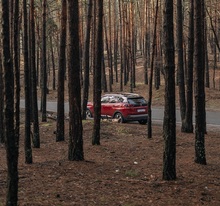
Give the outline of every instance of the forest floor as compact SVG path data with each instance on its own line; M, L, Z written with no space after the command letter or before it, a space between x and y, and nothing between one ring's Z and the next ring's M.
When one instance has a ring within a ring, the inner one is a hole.
M87 120L83 121L83 125L84 153L85 161L68 161L68 120L66 120L66 132L65 141L56 143L55 139L56 121L50 119L46 122L40 122L41 149L32 148L33 160L33 164L24 164L24 115L22 111L21 118L21 133L19 159L19 192L18 194L20 206L57 206L61 205L66 206L139 206L155 205L161 206L188 205L197 206L201 205L220 206L220 128L209 126L205 141L207 165L199 165L194 162L195 153L194 148L194 144L195 134L186 134L180 132L180 125L177 123L176 166L177 179L174 181L166 181L162 180L163 163L163 148L164 144L162 123L153 121L153 135L152 139L147 139L147 126L134 123L119 124L109 121L101 121L101 146L92 146L91 139L93 124L93 120ZM6 155L4 145L0 145L0 206L5 205L7 168L6 161ZM207 109L212 110L220 110L220 92L209 88L206 93L206 101ZM154 91L153 106L163 106L163 88L158 91ZM142 94L146 97L147 90L145 85L138 83L135 92ZM51 90L48 99L55 100L57 95Z

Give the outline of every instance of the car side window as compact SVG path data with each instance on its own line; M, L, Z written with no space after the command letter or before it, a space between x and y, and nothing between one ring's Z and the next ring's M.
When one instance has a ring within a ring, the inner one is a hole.
M109 97L104 97L101 99L101 103L108 103L109 101Z
M116 97L111 97L109 101L109 103L117 103L118 101Z

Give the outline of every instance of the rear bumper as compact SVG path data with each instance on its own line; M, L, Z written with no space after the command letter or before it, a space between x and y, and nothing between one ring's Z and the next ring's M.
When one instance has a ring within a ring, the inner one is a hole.
M125 117L124 117L126 121L134 121L143 120L147 120L148 118L148 114L140 114L136 115L129 115Z

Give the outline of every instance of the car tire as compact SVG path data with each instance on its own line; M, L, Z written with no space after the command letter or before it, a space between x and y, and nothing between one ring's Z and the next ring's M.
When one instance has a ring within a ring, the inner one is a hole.
M143 119L145 120L141 120L137 121L140 122L138 123L143 125L147 124L147 119Z
M93 116L90 110L88 108L86 111L86 118L89 119L93 117Z
M114 120L115 118L118 122L119 123L124 123L125 122L122 114L118 112L114 115Z

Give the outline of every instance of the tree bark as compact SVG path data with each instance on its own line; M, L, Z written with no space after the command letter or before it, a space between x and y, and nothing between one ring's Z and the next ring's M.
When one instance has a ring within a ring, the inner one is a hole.
M88 0L88 8L87 15L86 32L85 43L84 50L83 63L84 75L83 92L83 97L82 114L82 119L86 119L86 113L87 105L89 94L89 73L90 67L89 62L90 44L91 23L92 15L92 0Z
M5 134L4 130L5 132L4 125L4 87L3 76L2 59L2 53L1 49L0 50L0 143L4 143L5 141ZM2 49L1 43L0 41L0 47Z
M183 25L182 4L182 0L177 0L177 52L178 50L177 55L178 59L177 64L178 68L176 69L178 70L177 74L179 75L177 79L178 79L179 93L179 100L181 117L182 123L182 128L184 123L183 122L185 118L186 109L185 90L185 81L184 70L183 51Z
M3 60L4 76L5 98L5 128L6 134L5 138L6 150L7 165L8 169L7 178L7 190L6 205L9 206L13 205L17 205L18 197L18 146L14 128L14 74L11 59L10 43L9 14L9 0L2 0L2 19L3 23L2 26L3 48Z
M23 38L24 44L23 48L24 58L24 69L25 89L25 163L30 164L32 163L32 158L31 139L31 127L30 122L31 118L30 113L30 71L28 53L28 33L27 26L28 28L27 15L27 4L26 0L23 0Z
M195 162L199 164L206 164L205 145L205 101L204 80L204 69L205 71L204 61L200 61L203 59L204 39L204 30L202 21L204 21L203 16L202 7L203 1L200 1L194 0L195 11L195 15L194 19L195 23L195 53L194 51L195 57L194 61L195 77L195 85L194 83L195 89L194 88L195 94Z
M32 93L32 106L33 112L32 110L33 120L33 147L36 148L40 148L40 140L39 127L38 108L37 89L37 79L36 64L36 60L35 56L36 52L35 41L35 16L34 18L35 13L35 9L34 0L31 0L30 5L30 18L31 36L31 75Z
M83 131L82 123L81 110L81 93L80 74L79 39L79 9L78 0L68 0L68 14L69 18L68 22L69 34L69 43L68 66L68 71L69 77L68 81L69 91L69 108L70 106L69 113L69 144L68 159L72 161L79 161L84 160L83 145L83 139L82 135Z
M66 61L66 38L67 10L67 4L66 0L62 0L62 4L61 21L61 25L60 44L59 60L58 79L58 89L57 94L58 98L57 111L57 126L56 137L56 141L64 141L65 137L65 133L64 114L64 90Z
M163 180L176 180L176 117L175 94L175 78L174 43L173 20L173 0L165 0L164 13L164 23L163 27L164 39L164 62L165 84L165 103L164 116L163 129L165 145L164 149L163 158Z
M156 11L155 18L154 29L153 40L152 49L151 66L150 74L149 85L149 91L148 108L148 138L152 138L152 112L151 108L152 100L152 88L153 74L154 62L156 47L156 43L157 33L156 35L157 27L158 10L158 0L157 0L156 5Z
M193 60L194 54L193 56L194 50L194 1L191 1L190 6L189 28L189 32L188 37L189 35L188 42L188 55L187 72L187 76L186 89L187 89L186 96L187 94L186 103L186 113L185 118L182 125L182 132L192 133L193 131Z
M42 122L46 122L47 120L47 54L46 49L47 51L46 42L46 16L47 0L43 0L42 5L42 71L42 95Z
M96 50L96 60L94 70L94 77L93 81L94 87L93 99L94 105L94 124L93 129L92 144L95 145L100 145L100 128L101 108L101 75L102 61L103 41L103 0L98 0L98 23L96 33L97 31L96 38L95 46Z

